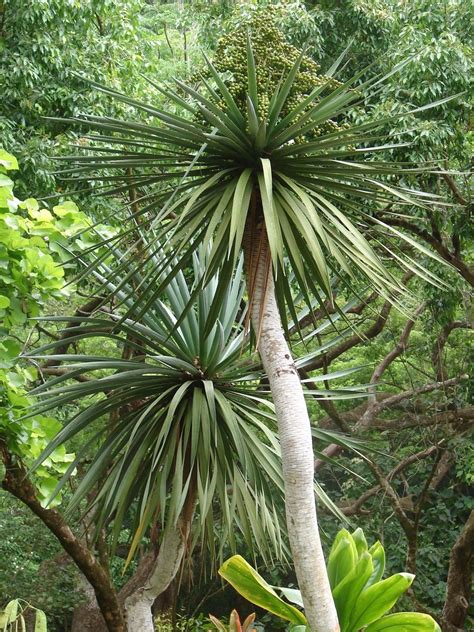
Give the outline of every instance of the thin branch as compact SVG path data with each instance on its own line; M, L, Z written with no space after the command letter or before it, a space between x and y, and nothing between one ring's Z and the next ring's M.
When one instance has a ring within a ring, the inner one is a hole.
M452 386L468 379L470 377L466 374L443 381L431 383L415 389L402 392L387 398L377 404L377 408L376 412L378 413L385 409L385 408L393 406L404 400L416 395L425 394L432 391L447 387Z
M331 301L327 300L324 305L325 306L309 312L302 317L298 322L298 324L294 324L289 330L289 334L292 335L296 333L299 329L301 330L312 325L319 320L326 318L330 315L337 313L337 311ZM367 298L356 305L346 310L345 309L345 314L353 314L360 315L365 310L367 306L375 301L379 296L377 292L372 292Z
M451 175L443 172L442 176L452 193L457 202L465 207L468 203L468 199L464 198Z
M96 21L99 34L101 37L105 35L105 30L103 20L99 13L95 12Z
M54 340L58 340L61 338L57 335L52 333L43 327L38 324L36 324L36 328L38 332L42 333L47 336Z
M44 508L36 496L36 490L27 476L27 472L19 460L10 453L5 442L0 439L0 453L6 471L2 484L3 489L17 498L34 513L58 540L62 547L82 572L92 586L108 629L112 632L125 632L125 624L116 592L110 578L97 560L83 542L76 537L60 513L55 509Z
M443 454L443 450L437 449L436 456L429 474L425 480L422 490L417 499L414 514L414 522L415 528L418 532L419 523L422 509L427 499L429 491L433 489L432 483L435 476ZM416 560L415 564L411 570L411 572L416 572Z
M385 493L391 505L393 510L401 525L409 542L416 536L415 524L410 520L400 502L400 498L377 463L369 461L367 461L367 464L377 479L380 487Z
M323 356L317 357L310 363L305 366L305 371L310 371L323 368L325 361L330 363L337 358L350 349L379 335L386 325L388 317L392 308L392 304L387 300L383 306L379 315L375 322L365 331L354 335L348 338L338 345L329 350L325 355L326 361Z
M445 411L427 416L411 415L410 420L383 420L375 421L371 427L375 429L386 430L394 429L398 430L416 427L423 427L444 424L458 424L461 426L474 422L474 406L462 409Z
M458 252L451 252L442 242L437 240L432 234L407 220L391 216L390 218L385 217L381 218L389 224L404 229L432 246L435 251L446 261L452 264L460 273L469 284L474 287L474 270L467 265L462 259Z
M343 341L342 343L331 349L324 355L316 358L310 363L305 366L306 371L310 371L323 368L326 363L329 364L335 359L350 349L358 345L376 337L380 334L386 325L393 305L390 300L385 300L378 317L368 329L362 332L357 333ZM404 274L401 283L406 286L415 273L409 271Z
M456 461L456 458L454 453L448 450L443 450L441 457L436 466L436 469L430 483L430 490L435 491L439 486L445 478L452 468Z
M437 381L442 381L446 379L446 372L443 360L443 352L449 336L453 330L461 328L470 329L474 329L474 324L463 321L449 321L442 329L433 347L432 356L432 363L436 370L436 377Z
M370 427L376 416L382 409L381 404L377 401L376 394L376 387L384 373L393 362L397 358L405 352L408 345L408 341L418 316L423 312L424 304L417 308L413 317L408 320L396 345L382 360L375 369L370 380L371 386L371 396L366 410L357 425L357 429L366 429Z
M405 458L392 469L387 476L387 481L390 481L407 468L414 463L427 458L437 451L437 446L430 446L429 448L411 455ZM380 484L367 490L356 500L351 503L340 506L341 511L346 515L352 515L360 513L361 507L371 498L381 491L381 487Z
M68 330L61 335L60 340L64 340L63 344L55 348L55 354L66 354L70 345L70 340L75 334L73 329L79 327L81 323L74 320L67 323L66 328ZM94 297L85 304L77 309L74 315L76 317L84 317L84 321L100 306L103 300L103 297ZM60 361L56 359L50 359L45 362L43 369L49 367L53 367L58 365Z
M166 22L163 22L163 26L165 38L168 45L170 49L172 55L174 55L174 52L171 44L169 39Z
M67 368L62 368L52 366L54 367L47 367L39 369L42 374L57 376L62 376L71 373ZM94 381L94 378L91 378L85 375L80 374L78 375L72 375L71 378L79 382L87 382Z

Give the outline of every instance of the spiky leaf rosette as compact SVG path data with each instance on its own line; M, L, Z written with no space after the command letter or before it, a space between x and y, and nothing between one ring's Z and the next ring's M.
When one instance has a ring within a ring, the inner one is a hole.
M67 333L69 342L87 348L110 349L109 354L53 354L63 341L52 342L27 357L61 361L62 372L33 391L39 401L34 412L64 409L74 401L80 406L35 464L40 464L57 446L75 437L82 445L56 491L65 484L82 458L93 459L71 498L69 512L77 509L82 500L94 497L93 504L97 511L97 531L113 519L113 541L117 540L125 521L134 516L135 530L131 554L154 519L164 524L176 521L188 499L195 499L199 526L196 532L215 554L216 538L235 549L236 530L240 530L248 545L266 556L285 556L281 537L283 493L279 443L270 395L260 384L263 374L246 351L248 342L241 314L244 289L241 260L224 290L208 336L203 332L219 282L216 277L193 299L193 279L200 279L206 256L194 256L194 275L177 272L160 298L155 298L139 319L133 299L124 298L133 290L138 293L144 278L136 272L126 285L113 273L107 282L103 276L110 271L105 264L96 262L95 277L106 283L108 292L125 301L128 319L105 311L85 318L56 317L55 321L74 323ZM338 440L348 447L355 447L357 443L315 428L315 437L327 444ZM358 392L343 391L341 397L360 396ZM323 502L335 509L325 495L319 490ZM324 389L320 396L332 395ZM190 302L184 318L180 318Z
M85 115L72 121L97 132L84 137L90 144L82 154L60 158L71 165L62 173L73 180L91 182L96 191L113 196L134 191L133 215L145 233L155 229L155 242L165 247L154 268L142 282L148 289L137 299L144 314L150 296L159 295L170 278L188 265L198 245L212 246L208 267L201 280L201 288L222 268L206 331L210 328L221 298L220 294L237 263L246 227L251 234L255 225L264 223L269 243L278 301L283 312L286 302L292 314L296 314L287 272L290 267L307 303L321 291L332 300L331 278L336 276L351 287L356 276L389 300L396 301L407 292L384 259L433 283L437 280L411 253L417 249L423 256L438 257L377 217L377 210L390 208L393 213L414 207L431 208L439 199L405 185L413 176L431 171L430 165L421 167L378 160L379 152L397 145L381 144L380 130L397 117L415 113L437 104L420 107L410 112L360 124L346 122L346 114L376 92L382 82L405 64L400 64L387 75L363 79L362 73L339 85L332 78L341 60L312 85L300 84L314 74L310 62L302 52L288 70L285 63L277 84L272 74L262 84L257 73L262 61L256 59L251 38L259 39L258 32L246 35L245 66L222 74L207 60L208 77L196 88L177 80L175 90L152 84L169 100L166 111L93 83L101 91L138 109L148 119L136 121ZM132 247L114 269L127 280L131 271L141 266ZM106 243L112 251L120 241L128 242L136 227L134 221ZM179 262L163 282L159 282L172 257ZM245 104L241 92L243 81L246 87ZM242 31L235 33L241 46Z

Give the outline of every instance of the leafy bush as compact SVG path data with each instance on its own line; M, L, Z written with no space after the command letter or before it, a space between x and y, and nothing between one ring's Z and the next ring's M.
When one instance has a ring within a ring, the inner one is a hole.
M208 619L203 615L199 615L197 618L193 617L190 618L178 615L173 623L172 617L167 614L160 614L155 619L155 627L158 632L198 632L202 631L208 632Z
M66 257L66 247L70 238L89 226L90 222L74 203L68 202L55 206L52 213L31 198L23 202L16 198L13 192L13 182L7 174L19 168L16 158L0 147L0 317L2 324L0 331L0 435L10 449L27 463L37 457L61 426L54 418L41 415L20 422L21 417L32 404L32 399L26 395L29 384L38 378L38 372L33 365L25 368L18 365L17 359L22 350L22 346L17 335L30 317L37 316L45 303L52 298L61 298L70 294L65 285L65 271L60 262ZM73 458L73 454L68 454L63 445L36 472L36 483L40 499L45 503L57 483L56 476L64 473Z
M15 197L13 190L13 182L7 173L19 169L15 157L0 148L0 317L3 321L3 333L12 327L24 325L27 318L37 316L47 300L69 296L69 291L65 286L65 270L62 264L70 257L66 249L71 247L71 238L78 236L75 244L76 248L86 248L91 237L81 233L91 226L92 222L70 200L54 206L52 211L42 207L33 197L22 201Z
M407 573L397 573L382 580L385 568L385 552L381 543L377 542L369 548L362 529L358 529L351 534L343 528L337 535L332 546L327 565L329 578L339 620L341 632L357 632L362 629L366 632L381 632L388 629L392 632L440 632L440 628L433 618L426 614L406 612L387 614L411 585L415 575ZM304 615L301 611L278 596L278 591L289 601L300 607L304 605L299 590L270 586L241 556L233 556L223 564L219 572L235 589L249 601L290 622L290 631L295 632L304 632L308 629Z

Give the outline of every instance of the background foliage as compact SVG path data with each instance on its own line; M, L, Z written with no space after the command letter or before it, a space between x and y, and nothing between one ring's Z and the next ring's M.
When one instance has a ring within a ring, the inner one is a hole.
M375 71L385 72L409 55L414 59L385 85L377 97L349 115L358 123L415 107L461 92L458 99L423 114L421 127L408 132L412 145L385 153L384 159L427 160L462 172L455 180L457 197L444 179L429 177L415 184L454 203L428 216L411 208L409 218L435 236L437 232L468 264L473 262L472 204L468 174L473 147L472 114L473 8L463 0L413 0L278 1L161 2L150 0L97 1L37 0L4 0L0 2L0 142L4 150L0 153L0 434L14 453L30 463L56 431L65 412L20 423L18 419L32 403L26 391L42 377L37 368L15 362L18 352L59 335L54 325L36 325L27 319L43 314L72 314L94 289L81 282L69 286L74 271L65 248L85 249L95 237L84 230L93 222L102 222L102 231L113 231L128 195L99 199L84 187L73 196L55 172L59 168L52 157L71 153L71 145L86 143L78 130L43 117L73 117L87 110L103 116L132 115L126 104L119 105L89 90L75 73L82 73L128 94L161 105L161 98L148 82L177 76L192 79L202 67L201 52L219 50L218 40L227 27L251 14L255 7L273 6L280 26L293 45L305 45L323 72L352 40L343 79L372 63ZM448 454L452 464L436 487L425 488L436 462L421 458L392 483L412 519L420 497L425 498L418 519L417 576L412 594L401 608L421 607L438 614L444 603L449 551L472 508L473 454L468 425L424 424L427 418L472 407L472 378L413 398L383 412L369 435L379 450L373 457L385 473L408 456L436 445L439 462ZM46 611L51 630L69 631L72 613L80 598L78 579L69 565L57 562L60 552L45 528L15 500L2 491L0 533L0 602L20 597ZM418 388L437 379L433 353L445 326L457 321L467 326L453 329L441 353L446 377L472 374L472 351L466 327L472 326L472 299L467 281L456 270L432 266L432 271L443 276L451 288L446 292L415 281L409 285L425 308L410 335L408 347L386 370L381 388L388 395ZM323 373L363 365L361 372L343 379L345 387L369 381L376 365L395 347L408 320L391 309L379 334L355 344L337 357L326 356L314 370ZM244 616L251 607L199 570L206 553L196 550L194 564L184 570L183 589L173 604L186 618L211 613L225 617L235 605ZM385 494L378 491L351 520L364 529L369 540L381 539L385 547L389 573L405 568L408 540ZM360 478L325 467L318 478L332 499L346 507L379 481L363 460L345 452L338 461L356 471ZM74 443L35 475L38 495L44 501L75 450ZM373 326L384 306L380 298L349 318L364 332ZM111 564L115 583L119 586L128 537L126 528L120 536L125 553L119 549ZM289 586L294 580L287 568L276 566L264 576L275 585ZM327 427L334 427L334 415L310 401L311 418ZM340 402L336 412L351 426L357 419L353 402ZM388 129L392 141L415 126L406 120ZM321 517L329 542L340 528L331 517ZM324 332L310 344L325 344L335 333ZM268 624L268 616L260 613L259 624ZM243 556L247 553L244 541L237 542ZM77 531L80 526L77 515L71 523ZM195 621L189 629L204 629ZM267 629L279 629L274 620Z

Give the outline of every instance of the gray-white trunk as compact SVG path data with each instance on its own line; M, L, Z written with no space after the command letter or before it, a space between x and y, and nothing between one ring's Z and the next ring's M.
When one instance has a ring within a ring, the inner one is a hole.
M251 258L260 260L257 264L251 318L258 341L258 348L269 382L277 416L285 487L285 498L287 525L294 565L305 608L305 614L312 632L336 632L340 629L328 579L318 528L314 490L314 458L310 423L301 383L287 343L285 339L275 295L272 273L268 275L266 262L268 258L264 252L268 245L264 245L257 256Z
M126 615L128 632L155 632L152 611L152 607L155 600L160 594L166 590L178 572L184 555L188 534L189 525L183 525L181 520L176 526L172 525L166 529L163 538L157 558L144 584L125 600L124 606Z

